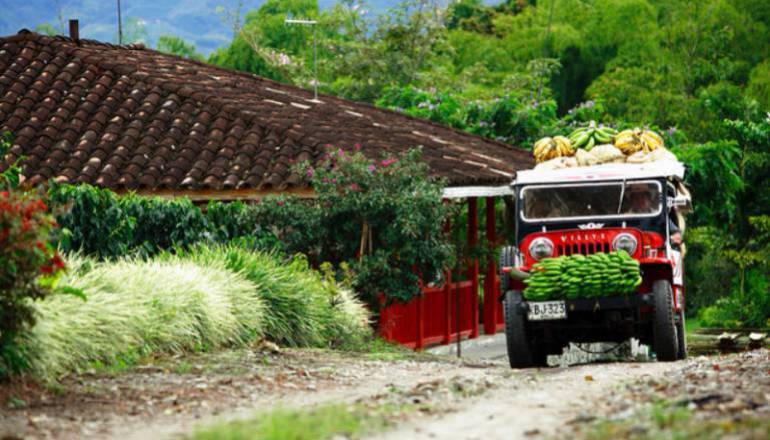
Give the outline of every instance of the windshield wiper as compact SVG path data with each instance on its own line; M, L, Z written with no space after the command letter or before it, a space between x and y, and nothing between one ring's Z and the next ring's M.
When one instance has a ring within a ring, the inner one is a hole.
M623 200L626 187L626 179L624 178L619 200L619 206L616 214L620 215L622 208Z

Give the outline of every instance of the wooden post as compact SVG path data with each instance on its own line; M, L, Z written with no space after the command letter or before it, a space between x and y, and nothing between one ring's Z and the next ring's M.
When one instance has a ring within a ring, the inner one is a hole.
M479 269L478 258L474 256L469 259L468 277L471 281L471 295L470 302L472 322L471 333L469 338L477 338L479 331L479 310L478 303ZM478 209L476 196L468 199L468 246L471 251L475 249L478 243Z
M445 299L444 322L444 335L442 343L448 345L451 341L451 318L452 296L452 271L451 268L445 271L445 276L444 293ZM451 234L451 221L447 220L444 226L444 232L447 236Z
M424 347L424 336L425 308L424 304L425 298L423 293L417 299L416 309L417 307L417 329L416 342L415 349L420 352Z
M495 247L496 233L495 199L492 197L486 197L486 236L489 254L486 263L486 269L484 287L484 330L485 334L492 334L496 333L497 326L496 324L497 310L500 305L498 299L498 295L496 291L496 281L497 271L493 253Z

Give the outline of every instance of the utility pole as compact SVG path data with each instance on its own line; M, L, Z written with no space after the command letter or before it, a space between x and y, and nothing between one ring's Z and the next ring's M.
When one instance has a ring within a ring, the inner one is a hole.
M120 0L117 0L117 6L118 28L118 45L122 45L123 38L122 27L121 7L121 3Z
M318 86L317 63L317 54L316 31L316 26L318 22L316 20L298 19L289 19L285 19L285 24L291 25L294 24L302 25L311 26L313 30L313 64L314 78L313 82L314 94L314 100L317 101L318 99Z

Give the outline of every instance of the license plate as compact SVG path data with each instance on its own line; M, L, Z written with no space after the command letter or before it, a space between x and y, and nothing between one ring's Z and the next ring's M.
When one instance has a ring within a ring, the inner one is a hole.
M567 318L565 301L546 301L544 302L528 302L529 310L527 316L529 320L552 320L565 319Z

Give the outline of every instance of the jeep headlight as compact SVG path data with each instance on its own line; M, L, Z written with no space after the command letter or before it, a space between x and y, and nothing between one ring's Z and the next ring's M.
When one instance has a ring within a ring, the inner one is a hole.
M637 249L638 243L637 239L631 234L627 233L622 233L617 235L613 241L613 250L617 251L622 250L626 251L629 255L633 255Z
M539 261L545 258L552 257L554 252L554 246L553 242L549 239L544 237L540 237L533 240L529 247L529 254L534 260Z

